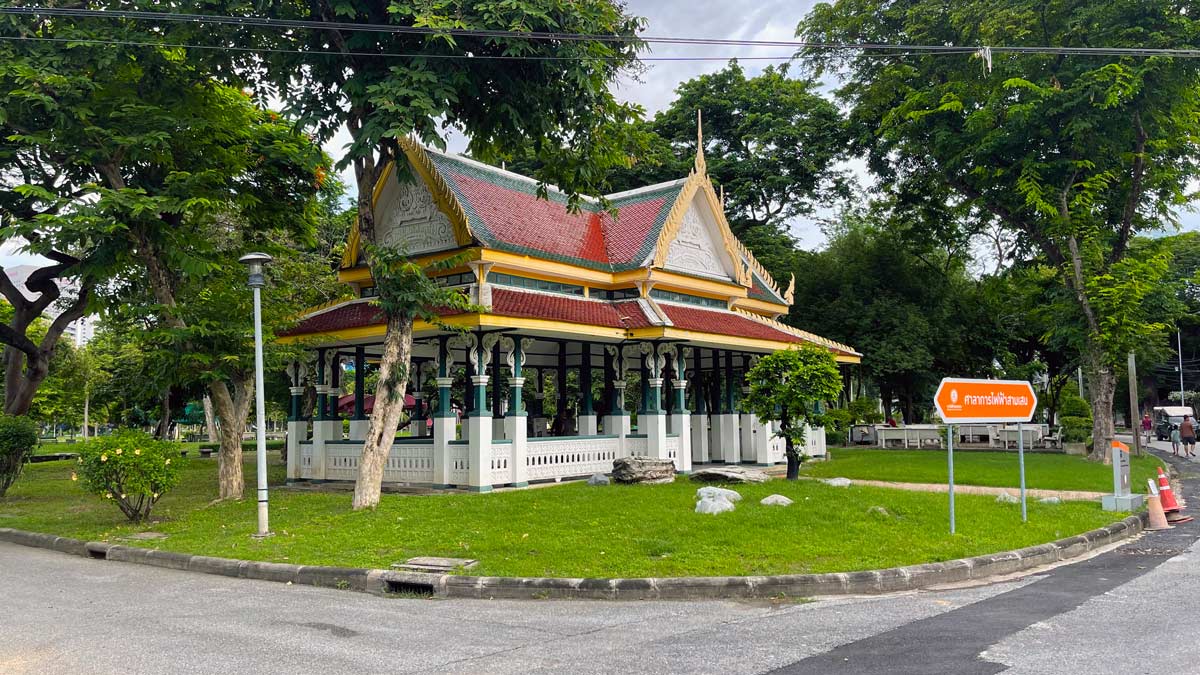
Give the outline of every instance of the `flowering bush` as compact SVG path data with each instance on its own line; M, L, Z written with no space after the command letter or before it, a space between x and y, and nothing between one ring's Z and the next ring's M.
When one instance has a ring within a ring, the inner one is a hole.
M72 475L72 480L79 480L86 490L116 504L131 522L140 522L149 516L154 505L166 492L179 483L180 448L177 443L156 440L143 432L125 431L109 436L99 437L84 444L79 448L78 473Z
M17 479L20 475L27 457L31 454L38 441L37 427L28 417L0 415L0 497L3 497L7 490Z

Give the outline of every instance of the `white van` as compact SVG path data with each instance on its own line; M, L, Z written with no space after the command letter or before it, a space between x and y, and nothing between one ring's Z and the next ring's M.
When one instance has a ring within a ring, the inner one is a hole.
M1192 408L1187 406L1160 406L1153 408L1152 416L1154 433L1158 440L1162 441L1170 439L1171 429L1181 424L1185 415L1195 420L1195 414Z

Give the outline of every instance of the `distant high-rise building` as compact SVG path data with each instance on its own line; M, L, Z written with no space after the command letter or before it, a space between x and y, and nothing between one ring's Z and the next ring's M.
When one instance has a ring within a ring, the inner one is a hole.
M95 333L97 318L93 315L87 315L68 325L63 334L78 347L82 346L92 339ZM26 285L30 276L41 267L34 265L20 265L4 269L14 286L28 298L32 299L38 294L29 290ZM61 314L66 304L70 302L76 297L77 287L73 282L60 280L58 283L61 294L59 301L51 305L46 312L46 319L52 320Z

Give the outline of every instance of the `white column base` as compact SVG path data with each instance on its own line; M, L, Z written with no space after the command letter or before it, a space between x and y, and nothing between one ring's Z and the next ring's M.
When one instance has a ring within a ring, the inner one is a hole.
M604 430L606 435L619 436L623 437L631 434L631 419L629 415L609 415L604 417Z
M647 441L647 456L653 459L665 460L672 459L668 455L666 444L666 415L661 413L656 414L645 413L639 416L639 431L644 431Z
M300 442L308 440L308 423L302 420L298 421L289 420L287 424L287 462L286 475L287 479L300 479Z
M327 462L326 443L341 441L341 420L336 420L313 421L313 448L311 472L311 479L322 481L327 479Z
M451 440L455 440L456 433L455 429L457 420L456 416L434 417L433 422L433 487L448 487L450 483L450 472L451 468L450 461L449 444Z
M770 443L773 432L770 422L764 422L757 416L753 416L754 429L753 442L753 448L754 462L759 465L770 465L773 463L770 456Z
M754 415L743 412L737 416L739 428L740 461L745 462L754 462L756 459L754 452L754 443L756 427Z
M740 463L740 454L738 432L737 415L730 413L723 413L718 415L711 415L712 430L711 434L710 457L711 461L721 461L731 464Z
M349 440L362 441L366 440L370 424L369 418L362 420L350 420Z
M709 461L709 441L708 416L705 412L690 416L690 442L692 463L705 463Z
M690 472L692 468L692 454L691 441L692 437L690 429L691 415L687 412L669 415L671 433L677 435L679 440L678 451L676 462L676 470L682 472Z
M527 457L528 453L527 436L527 419L525 415L517 416L509 415L504 418L506 438L512 441L512 463L511 467L512 483L514 487L524 487L528 485L528 474Z
M579 435L584 436L598 435L598 422L597 415L579 415L577 421Z
M491 446L492 438L492 416L475 414L469 419L466 431L469 426L468 489L472 491L484 492L492 490L490 467L492 452Z

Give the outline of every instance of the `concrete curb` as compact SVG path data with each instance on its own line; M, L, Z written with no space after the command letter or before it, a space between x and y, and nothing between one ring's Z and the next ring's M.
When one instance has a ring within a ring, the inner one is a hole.
M541 599L554 598L632 600L654 599L671 600L869 595L914 590L1020 572L1048 564L1065 561L1141 533L1148 519L1144 512L1099 529L1046 544L1011 551L943 562L859 572L738 577L588 578L487 577L398 572L390 570L296 565L209 557L97 542L90 542L0 527L0 541L99 559L134 563L207 574L360 591L379 595L400 594L446 598L508 599Z

